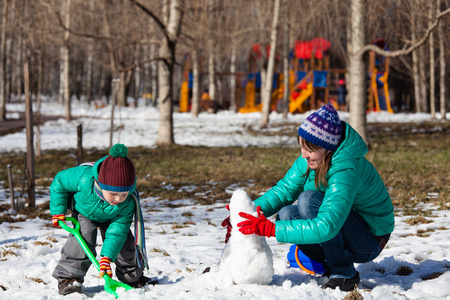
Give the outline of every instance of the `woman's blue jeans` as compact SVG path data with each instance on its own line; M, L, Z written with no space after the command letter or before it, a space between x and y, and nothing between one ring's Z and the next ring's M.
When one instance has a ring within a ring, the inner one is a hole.
M382 249L377 238L373 234L368 226L362 218L356 211L352 209L347 219L338 234L330 240L319 244L314 244L306 245L304 244L298 245L301 251L307 256L313 260L323 264L325 271L331 271L331 277L341 277L350 278L357 274L353 263L363 263L371 261L379 255ZM323 200L325 194L315 191L305 191L299 197L297 205L286 206L279 211L277 216L277 220L286 220L309 219L316 217Z

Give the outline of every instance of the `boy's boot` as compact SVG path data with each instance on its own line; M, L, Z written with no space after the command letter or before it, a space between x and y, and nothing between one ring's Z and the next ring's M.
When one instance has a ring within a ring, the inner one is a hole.
M75 292L80 293L81 293L82 289L81 283L75 279L71 278L72 279L64 279L60 281L59 280L58 286L59 294L61 295L65 295L70 294Z

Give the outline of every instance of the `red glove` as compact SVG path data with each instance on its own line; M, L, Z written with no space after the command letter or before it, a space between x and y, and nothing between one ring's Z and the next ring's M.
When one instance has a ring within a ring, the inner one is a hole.
M225 218L221 224L222 227L227 227L227 231L225 239L225 243L227 243L230 237L231 237L232 225L230 221L230 217L229 215L226 219ZM229 211L229 205L226 205L227 210Z
M102 257L99 263L100 265L100 275L102 278L105 274L105 273L110 277L112 277L112 270L110 265L111 261L110 258L106 257Z
M262 212L259 205L256 210L259 217L255 217L252 215L247 213L241 212L239 214L240 217L248 219L245 221L243 221L237 224L241 233L246 235L253 234L270 237L275 236L275 224L266 218Z
M66 219L64 214L59 214L57 215L53 215L52 218L53 225L57 227L60 227L59 222L60 221L65 222Z

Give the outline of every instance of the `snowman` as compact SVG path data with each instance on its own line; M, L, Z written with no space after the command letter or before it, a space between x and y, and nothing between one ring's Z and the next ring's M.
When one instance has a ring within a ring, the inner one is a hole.
M219 271L229 275L234 284L257 284L264 285L269 284L272 280L274 272L272 256L272 252L264 237L253 234L249 235L245 235L240 232L237 224L246 220L238 215L243 212L256 216L256 210L253 202L244 190L236 190L233 194L229 204L230 212L230 222L232 226L231 236L223 251L219 265Z

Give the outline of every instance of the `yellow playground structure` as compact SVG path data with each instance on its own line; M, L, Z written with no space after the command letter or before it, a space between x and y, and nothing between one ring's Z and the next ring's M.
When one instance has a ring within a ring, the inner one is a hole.
M368 111L387 111L393 113L390 103L389 89L388 85L389 65L389 57L381 57L379 61L374 51L369 52L369 66L368 75L369 79L368 96ZM372 41L372 45L373 44L384 50L388 50L386 41L383 39L376 39Z

